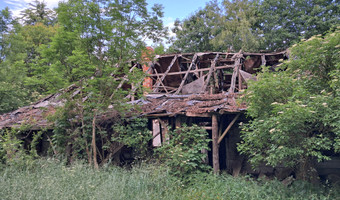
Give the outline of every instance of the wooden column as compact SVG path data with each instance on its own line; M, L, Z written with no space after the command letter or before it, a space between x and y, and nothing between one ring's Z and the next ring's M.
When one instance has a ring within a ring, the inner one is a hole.
M218 136L219 138L218 131L218 125L217 114L213 114L212 117L212 145L213 163L213 167L214 173L218 174L220 170L219 159L219 151Z

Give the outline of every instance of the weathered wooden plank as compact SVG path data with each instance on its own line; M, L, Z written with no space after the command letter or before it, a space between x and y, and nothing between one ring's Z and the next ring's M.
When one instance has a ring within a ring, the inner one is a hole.
M219 152L218 135L218 125L217 114L213 114L212 117L212 145L213 163L213 169L215 174L219 173L220 169L219 160Z
M220 143L228 132L239 117L240 115L240 114L239 112L228 126L224 132L223 133L218 140L218 144L220 144Z
M158 90L158 86L159 86L161 82L163 82L165 78L171 69L178 57L178 55L175 55L167 69L162 76L156 83L154 86L155 87L153 91L153 92L157 92Z
M161 79L160 76L157 71L155 67L154 71L157 76L157 82L161 84L163 88L166 92L167 94L168 92L168 91L162 81L159 80ZM158 88L157 89L158 91Z
M216 61L218 59L219 55L218 53L212 62L211 60L211 65L209 70L207 78L203 87L202 88L201 92L205 92L206 89L208 85L212 74L215 69Z
M152 128L153 126L152 130L153 136L152 145L155 147L161 146L161 142L160 127L160 123L158 119L154 119L153 121L152 119Z
M236 82L236 77L238 76L239 68L241 64L241 58L243 57L241 53L241 50L240 53L234 55L235 57L235 62L234 66L233 73L231 81L231 85L229 89L229 93L234 93Z
M223 69L234 68L234 65L222 65L224 66L219 66L215 67L216 70ZM201 68L203 69L191 70L190 69L189 73L201 72L208 71L211 69L209 68ZM188 71L184 71L180 72L169 72L167 75L167 76L176 75L186 74L187 72ZM164 73L158 73L158 75L154 74L148 74L147 76L151 77L155 77L164 75Z
M265 66L266 66L266 61L264 53L262 56L261 54L261 60L262 64L260 65Z
M198 56L198 54L195 54L192 60L192 62L189 67L185 74L185 75L179 87L175 93L176 94L178 94L181 90L186 80L188 75L192 68L194 66Z
M186 112L186 116L191 117L200 117L205 118L209 118L212 116L208 113L198 113Z

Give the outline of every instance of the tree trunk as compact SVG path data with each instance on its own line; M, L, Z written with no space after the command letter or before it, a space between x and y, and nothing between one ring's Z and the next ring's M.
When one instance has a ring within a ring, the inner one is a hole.
M94 115L92 123L92 146L91 144L92 148L93 156L93 161L95 169L99 169L98 163L97 160L97 155L96 140L96 113L94 113Z

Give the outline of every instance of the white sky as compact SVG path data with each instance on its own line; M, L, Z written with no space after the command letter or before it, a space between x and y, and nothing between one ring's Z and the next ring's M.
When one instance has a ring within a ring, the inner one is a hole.
M2 1L4 2L0 3L1 9L7 6L9 7L13 14L13 16L17 17L20 16L20 12L25 9L29 7L28 3L32 3L34 1L32 0L4 0ZM48 8L54 8L58 6L58 2L62 1L60 0L44 0L44 1L47 5Z
M181 20L189 16L199 9L204 7L209 0L145 0L149 4L147 8L151 8L153 4L157 3L158 4L162 4L164 8L164 19L163 17L164 26L169 27L169 31L170 36L175 36L170 30L174 25L175 18L179 18ZM22 10L23 10L29 7L28 3L32 3L34 0L0 0L0 10L8 6L12 12L14 17L19 17ZM52 9L58 6L58 2L65 1L67 0L43 0L47 5L48 8ZM151 42L146 42L149 44Z

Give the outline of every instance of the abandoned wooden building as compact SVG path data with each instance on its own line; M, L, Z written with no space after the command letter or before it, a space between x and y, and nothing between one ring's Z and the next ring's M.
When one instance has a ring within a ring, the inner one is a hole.
M256 80L256 74L262 66L269 66L273 69L283 60L288 58L288 54L284 51L275 53L247 53L243 52L235 53L210 52L198 53L187 53L163 55L157 55L155 59L142 67L147 75L143 82L143 86L148 88L148 93L144 94L144 98L136 100L132 98L129 103L140 105L141 113L149 119L150 129L154 137L152 143L155 148L167 140L168 127L174 128L179 127L184 123L188 125L196 124L206 129L212 140L210 145L211 151L203 152L208 154L208 163L213 166L214 171L226 170L236 176L242 170L248 172L255 172L245 160L236 150L237 143L240 139L238 123L247 120L244 114L248 106L238 100L241 91L247 88L249 80ZM54 111L56 107L61 105L62 101L58 97L59 93L47 97L34 104L0 116L0 128L20 126L28 121L33 122L33 127L37 129L48 126L45 113ZM273 168L263 166L257 173L273 173Z
M209 163L213 166L214 171L217 172L221 169L226 170L235 175L239 173L244 159L238 153L236 149L236 144L239 140L239 134L238 123L246 120L244 113L247 105L237 100L241 91L247 88L247 84L249 80L256 80L256 74L260 69L261 65L270 66L274 69L281 60L287 59L286 52L270 53L233 53L207 52L205 53L194 53L163 55L158 56L152 67L147 69L149 74L148 80L143 83L153 83L144 86L149 87L151 92L145 95L145 99L137 100L132 103L140 104L144 115L148 117L152 122L152 129L154 137L153 142L153 146L159 146L166 141L167 135L167 127L171 127L175 128L180 126L184 123L188 125L197 124L207 130L212 140L211 147L212 151L208 152Z

